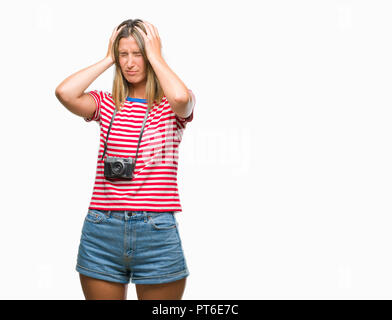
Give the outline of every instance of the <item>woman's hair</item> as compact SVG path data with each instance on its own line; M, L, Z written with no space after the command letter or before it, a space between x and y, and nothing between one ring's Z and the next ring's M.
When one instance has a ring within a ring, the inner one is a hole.
M130 19L122 22L117 29L124 25L126 25L118 34L113 44L113 54L115 61L115 73L113 83L112 96L118 112L124 104L125 100L129 94L128 89L132 84L128 82L122 73L119 61L119 49L118 51L119 43L121 38L127 38L131 35L135 40L143 56L145 62L146 78L146 97L148 108L151 109L154 103L160 103L164 95L163 89L161 87L157 77L146 55L144 39L140 32L134 27L136 26L143 30L146 34L146 30L142 22L139 18L134 20Z

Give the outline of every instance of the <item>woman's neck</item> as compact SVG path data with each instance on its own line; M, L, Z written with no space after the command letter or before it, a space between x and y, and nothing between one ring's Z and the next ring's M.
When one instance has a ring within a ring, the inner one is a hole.
M145 87L138 89L133 88L128 90L129 94L130 97L133 98L142 99L146 99L145 94Z

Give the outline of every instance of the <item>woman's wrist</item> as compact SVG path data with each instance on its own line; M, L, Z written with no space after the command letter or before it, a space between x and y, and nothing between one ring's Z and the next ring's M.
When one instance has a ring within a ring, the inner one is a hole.
M113 59L109 56L104 56L106 57L102 60L105 61L107 63L109 67L114 64L114 63Z

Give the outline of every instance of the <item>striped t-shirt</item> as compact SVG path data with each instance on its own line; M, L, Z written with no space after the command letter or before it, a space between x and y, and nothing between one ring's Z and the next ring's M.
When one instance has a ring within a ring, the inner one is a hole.
M143 211L154 211L158 212L169 211L182 212L177 183L178 151L183 132L188 122L192 121L194 112L186 119L178 117L171 108L165 96L159 104L154 104L148 115L140 143L134 173L133 180L115 179L106 179L104 175L104 159L101 160L104 151L105 141L112 116L115 108L114 101L110 92L96 90L88 92L96 101L96 110L92 118L83 118L88 122L94 120L100 124L100 142L98 154L95 182L90 203L88 209ZM111 156L135 159L138 141L147 107L146 99L127 98L122 109L116 113L110 130L105 157ZM192 99L194 109L195 99L193 92L189 89Z

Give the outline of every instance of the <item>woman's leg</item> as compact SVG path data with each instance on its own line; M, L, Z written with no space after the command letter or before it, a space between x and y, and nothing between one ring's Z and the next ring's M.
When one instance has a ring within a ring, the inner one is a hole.
M81 283L84 295L86 300L127 300L127 293L128 285L126 284L111 282L103 280L93 278L83 275L79 273Z
M185 288L186 280L186 276L185 278L175 281L167 283L157 284L136 284L136 289L137 295L139 300L181 300Z

